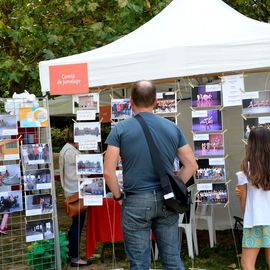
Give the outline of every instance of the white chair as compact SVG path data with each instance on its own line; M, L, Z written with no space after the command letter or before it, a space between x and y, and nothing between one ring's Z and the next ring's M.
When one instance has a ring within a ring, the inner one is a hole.
M190 215L189 220L184 220L186 216L184 215L186 214L179 214L179 219L178 223L179 231L179 239L181 245L182 237L182 229L186 230L185 231L187 241L188 249L188 253L191 258L194 258L194 251L196 256L197 254L198 256L198 246L196 229L195 224L195 205L194 198L195 190L195 186L194 184L190 186L189 185L188 190L192 192L191 193L192 200L193 202L190 207Z
M198 220L205 220L207 224L207 227L209 235L209 239L210 247L213 248L216 244L216 232L214 226L214 222L213 211L214 209L212 205L198 205L196 209L195 217L196 217L194 229L196 232L197 228Z

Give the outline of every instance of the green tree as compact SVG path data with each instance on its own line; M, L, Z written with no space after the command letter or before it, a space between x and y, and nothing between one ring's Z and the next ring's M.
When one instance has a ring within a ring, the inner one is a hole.
M270 18L270 0L224 0L224 2L225 2L238 11L243 14L251 18L261 21L265 22L269 22Z
M13 92L19 93L26 90L39 96L41 95L40 89L38 69L38 63L43 60L47 60L88 51L107 44L132 31L153 17L168 4L172 0L101 0L97 1L89 0L60 0L56 1L50 0L0 0L0 92L2 97L12 96Z

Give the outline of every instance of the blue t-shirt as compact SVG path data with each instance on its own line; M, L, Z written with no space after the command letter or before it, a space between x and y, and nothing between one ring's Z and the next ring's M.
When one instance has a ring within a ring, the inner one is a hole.
M149 149L144 133L140 124L133 116L132 118L119 122L111 131L105 142L107 144L120 148L120 155L122 159L123 169L123 182L125 191L134 192L149 191L161 188L160 181L154 169ZM187 144L186 140L180 129L172 122L162 117L146 112L139 113L146 122L152 135L153 139L159 150L161 155L161 159L167 172L173 172L173 164L177 148L181 147Z

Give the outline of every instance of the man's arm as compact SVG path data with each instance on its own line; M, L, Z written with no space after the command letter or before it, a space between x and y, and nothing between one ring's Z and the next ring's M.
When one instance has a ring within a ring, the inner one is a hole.
M178 172L177 173L177 174L183 181L185 183L191 178L198 168L198 166L195 157L191 148L188 144L185 145L177 149L177 156L180 161L182 165L182 166Z
M107 184L110 190L115 198L119 198L121 196L121 192L118 183L116 175L116 168L119 157L120 149L117 147L110 145L108 145L106 153L104 159L104 177Z

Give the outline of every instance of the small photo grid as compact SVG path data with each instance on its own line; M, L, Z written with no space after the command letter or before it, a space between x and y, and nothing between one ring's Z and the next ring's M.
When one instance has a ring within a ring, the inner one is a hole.
M9 213L21 211L23 210L22 193L23 192L19 191L15 190L17 191L10 191L0 192L0 214L5 213Z
M130 101L130 99L112 99L111 102L111 117L113 120L118 119L118 120L123 119L121 120L129 118L132 116L132 111Z
M105 197L105 183L104 178L100 178L102 177L98 178L82 178L81 181L79 190L80 192L80 198L84 198L86 196L100 196Z
M51 174L49 169L35 169L31 170L28 170L24 171L23 175L24 189L25 191L34 190L49 189L52 187L51 178Z
M220 133L214 133L210 134L195 134L193 135L194 147L194 152L195 156L199 157L202 156L215 156L224 155L224 135Z
M267 128L270 129L270 117L268 116L263 116L265 117L260 117L248 118L245 120L244 121L244 139L248 139L248 137L252 128L261 127Z
M16 116L12 115L0 115L0 134L1 138L3 136L18 135L18 130Z
M52 219L44 219L46 220L41 220L31 221L27 222L26 227L26 242L31 242L41 240L53 239L54 237L53 223Z
M25 196L25 204L26 216L40 215L45 214L49 214L53 212L52 197L52 195L50 194L39 194L35 195L29 195Z
M76 156L76 172L78 175L83 174L81 175L96 174L103 174L103 158L102 154L81 154Z
M192 107L211 107L220 106L221 104L221 84L216 84L212 85L201 85L192 89Z
M97 93L88 93L90 94L80 95L74 95L72 96L73 104L73 114L76 114L78 110L90 110L96 112L94 113L98 113L99 111L99 94ZM88 120L90 120L89 118Z
M19 113L20 127L28 128L29 127L48 127L48 113L46 108L42 107L25 107L19 109Z
M49 145L47 144L27 144L21 146L21 155L23 164L31 165L36 164L45 164L50 162L49 151Z
M157 103L154 109L154 113L160 114L165 113L176 113L177 111L177 104L176 93L174 92L164 92L162 93L157 93L156 95Z
M199 167L196 172L195 175L195 179L198 180L219 180L225 181L226 179L225 162L224 158L211 158L207 159L201 159L197 160L198 166Z
M221 111L217 109L213 110L202 110L192 111L192 131L195 132L207 132L222 131L222 120Z
M18 164L12 164L8 165L1 165L0 168L0 190L1 192L1 188L6 185L10 186L15 185L20 185L21 181L21 174L20 165Z
M242 95L242 98L243 114L259 114L270 113L270 91L257 91L253 92L247 92Z
M77 143L90 141L93 142L101 142L101 127L99 122L83 122L79 123L74 123L74 142L78 142Z
M202 184L197 184L197 188L198 192L196 195L196 202L200 205L219 205L226 204L228 201L228 193L227 184L225 183L204 183Z
M14 139L9 139L5 140L0 140L0 161L17 160L21 159L20 158L19 153L19 145L18 140Z

